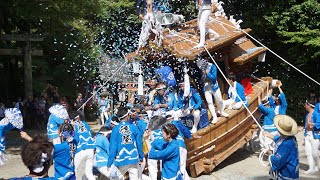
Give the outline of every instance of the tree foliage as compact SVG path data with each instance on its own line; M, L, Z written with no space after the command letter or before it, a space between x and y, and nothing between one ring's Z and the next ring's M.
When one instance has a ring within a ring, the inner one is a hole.
M316 0L307 0L303 2L295 4L288 8L281 11L272 11L270 15L264 17L269 23L272 26L276 27L276 31L280 38L282 38L284 44L285 43L293 46L288 50L292 53L296 55L294 52L301 52L300 49L308 50L303 52L303 61L318 58L320 54L320 3Z

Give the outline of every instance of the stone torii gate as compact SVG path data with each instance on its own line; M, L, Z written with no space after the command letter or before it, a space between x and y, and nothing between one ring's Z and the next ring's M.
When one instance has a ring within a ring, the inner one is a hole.
M42 35L20 35L2 34L4 35L0 35L0 40L5 41L23 41L27 43L23 49L1 49L0 47L0 55L19 56L24 56L24 87L25 97L32 96L33 96L33 89L32 82L33 84L32 73L32 56L43 56L43 50L31 49L31 42L36 42L43 41L45 37Z

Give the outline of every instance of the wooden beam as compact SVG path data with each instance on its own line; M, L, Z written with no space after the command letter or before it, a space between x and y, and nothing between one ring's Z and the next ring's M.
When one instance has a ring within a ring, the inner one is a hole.
M15 55L19 56L24 55L24 51L21 49L0 49L0 55ZM34 56L43 56L43 50L42 50L35 49L31 50L31 55Z
M46 36L38 34L30 35L19 35L7 34L4 34L0 35L0 40L9 41L32 41L30 42L35 41L43 41L45 37Z

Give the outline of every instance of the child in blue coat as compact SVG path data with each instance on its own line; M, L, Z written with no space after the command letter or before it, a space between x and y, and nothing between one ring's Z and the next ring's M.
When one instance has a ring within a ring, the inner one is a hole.
M21 150L21 156L22 160L25 165L29 170L29 174L23 177L19 178L12 178L10 179L19 180L33 180L37 179L48 180L52 180L56 179L56 178L48 176L48 172L51 165L53 156L52 155L53 148L54 148L52 143L48 141L48 139L44 137L40 136L38 136L23 146Z
M144 136L145 141L149 150L149 158L151 159L155 159L162 160L163 163L162 174L161 178L164 180L169 179L182 179L179 166L180 162L179 147L179 145L176 139L179 133L178 129L172 124L166 124L162 126L162 135L164 139L167 143L161 148L157 149L153 146L151 146L151 144L149 140L149 135L153 140L152 134L151 134L147 131Z
M76 146L73 139L74 133L74 129L72 125L68 123L64 123L60 125L58 133L59 133L59 137L61 138L61 144L55 144L54 147L53 157L54 161L54 177L58 179L65 180L75 180L76 178L74 171L74 153L76 149Z

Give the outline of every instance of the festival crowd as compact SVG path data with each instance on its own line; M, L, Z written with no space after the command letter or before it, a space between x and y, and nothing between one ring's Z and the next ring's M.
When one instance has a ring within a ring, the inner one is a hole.
M103 95L97 100L101 129L93 136L89 126L84 120L83 106L85 102L79 93L74 105L78 111L72 111L60 101L48 109L49 115L47 125L47 137L40 136L30 137L23 129L23 116L18 107L4 109L4 117L0 122L1 146L0 163L5 164L5 135L7 131L16 128L20 130L21 137L30 141L22 147L21 158L31 173L21 179L43 178L48 179L80 179L79 170L81 162L85 161L83 178L90 179L95 179L97 175L106 177L110 179L124 179L126 175L131 179L190 179L186 169L187 151L184 139L189 138L199 138L196 132L200 129L206 127L209 123L216 124L219 116L228 118L229 114L225 112L225 108L237 110L249 106L245 96L253 92L252 85L248 88L248 83L238 83L235 75L231 73L227 78L230 85L228 92L228 99L224 100L221 96L219 85L217 81L217 71L215 65L203 60L196 63L202 71L203 91L211 116L210 120L204 108L201 94L191 85L185 82L180 82L178 90L170 86L170 73L164 73L162 81L156 83L155 79L150 85L149 89L144 96L137 95L131 98L125 106L121 106L111 113L107 97ZM270 84L268 98L263 100L258 95L259 108L263 115L263 131L259 134L267 137L265 141L261 140L262 145L267 144L273 151L269 157L271 168L270 173L280 179L299 179L299 164L297 144L295 136L298 130L296 121L286 115L287 104L285 95L281 88L280 80ZM307 112L305 123L305 152L307 156L309 167L304 173L313 174L319 171L319 153L320 121L319 105L314 96L310 96L304 104ZM48 170L54 163L54 177L48 177ZM273 95L273 87L277 87L280 95Z
M96 179L96 176L103 176L109 179L125 179L127 175L132 180L150 179L177 180L186 180L190 179L186 169L187 153L185 139L200 138L197 134L198 130L206 127L210 123L215 124L219 121L219 117L230 117L225 109L238 110L249 106L246 96L254 92L248 76L240 79L233 73L228 74L227 79L229 87L227 91L227 98L223 98L219 85L216 65L202 59L197 61L196 66L200 70L202 89L192 85L187 78L177 85L175 78L170 67L166 66L157 70L161 78L157 81L153 80L144 96L138 94L130 97L126 105L118 107L115 111L111 111L111 103L107 96L102 94L97 100L100 129L94 136L85 120L85 102L79 93L73 107L69 107L66 98L58 99L57 90L48 95L53 98L50 104L43 96L39 99L30 97L24 101L18 100L12 108L4 108L2 103L0 110L0 137L0 165L5 164L5 136L6 132L15 128L19 129L21 137L29 141L21 148L21 159L31 173L21 178L12 179L66 179L70 180L83 178L91 180ZM259 109L263 115L263 129L260 134L262 146L270 149L269 161L271 166L270 175L277 179L299 179L299 171L298 147L295 135L298 131L297 122L290 117L286 115L287 104L285 95L281 88L282 82L278 81L268 85L270 89L268 99L261 99L258 94ZM306 114L304 127L305 133L305 150L309 167L304 173L313 174L319 171L320 105L315 98L309 97L305 103ZM199 15L200 43L194 48L202 48L205 42L206 24L211 12L211 0L203 0L199 9ZM46 123L47 137L42 136L30 137L22 128L29 128L42 129ZM54 177L48 177L48 171L52 163L54 167ZM83 176L78 175L83 161L85 166ZM272 89L278 87L279 95L273 95ZM213 31L213 39L219 38L219 34Z

